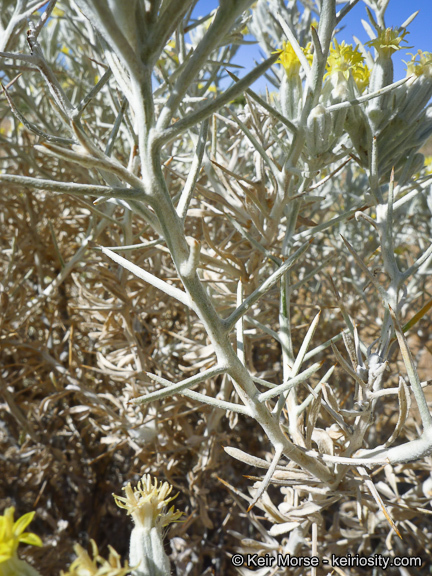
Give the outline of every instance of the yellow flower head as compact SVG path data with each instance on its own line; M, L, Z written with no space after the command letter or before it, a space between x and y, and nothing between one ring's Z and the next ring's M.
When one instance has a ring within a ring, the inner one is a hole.
M284 42L283 45L283 49L272 53L279 53L279 57L276 63L281 63L285 70L289 78L291 78L299 74L301 65L300 61L293 47L290 43ZM308 43L306 48L302 48L302 50L311 65L313 58L311 51L311 43Z
M397 29L387 28L380 31L377 38L366 43L366 46L373 47L378 51L378 53L389 57L395 52L404 48L411 48L408 46L400 46L401 42L407 42L405 36L409 33L406 29L401 32Z
M370 75L370 70L366 64L359 64L353 72L353 76L358 88L360 92L363 92L365 88L369 85Z
M215 85L213 84L207 88L207 92L213 93L217 93L217 89ZM198 89L202 90L204 88L205 84L203 83L198 83Z
M62 17L65 15L65 11L60 8L56 6L55 6L52 13L53 16Z
M130 482L124 489L126 496L124 497L113 495L116 503L121 508L126 509L128 514L132 514L135 524L150 529L156 526L161 527L167 526L170 523L179 521L183 513L175 510L173 505L167 512L165 509L169 502L175 499L177 495L173 497L168 497L172 490L172 486L167 482L160 482L159 487L156 479L152 482L151 475L144 475L138 483L137 488L132 489Z
M370 73L369 69L364 63L364 59L359 51L357 45L354 49L352 45L348 45L343 41L340 45L335 38L330 48L330 52L326 66L327 71L324 78L328 77L334 74L341 74L347 81L351 73L360 91L361 91L368 85Z
M109 545L109 556L108 561L99 555L98 548L94 540L91 541L93 560L89 555L78 543L74 547L77 558L71 565L67 573L61 572L61 576L124 576L132 571L127 562L123 568L121 565L121 559L119 554Z
M173 62L177 64L179 63L179 59L176 48L176 43L175 39L171 39L166 45L162 54L157 63L159 66L163 66L166 59L167 60Z
M424 160L424 164L425 172L427 175L431 175L432 173L432 156L426 156Z
M24 531L31 522L35 513L34 511L21 516L15 523L14 518L15 507L8 507L5 511L3 516L0 516L0 574L1 572L1 563L5 562L11 558L16 557L16 553L20 542L40 547L43 545L41 539L36 535L32 533Z
M432 77L432 53L419 50L416 55L411 54L411 61L407 63L407 75L411 75L413 74L418 77L423 75L428 77Z

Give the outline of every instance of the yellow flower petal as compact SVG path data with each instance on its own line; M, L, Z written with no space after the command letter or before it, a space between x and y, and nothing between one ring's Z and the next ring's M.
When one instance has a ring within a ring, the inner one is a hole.
M13 527L13 531L15 536L20 536L24 531L26 527L30 524L35 514L34 510L22 516L14 523Z
M43 546L43 543L40 537L33 533L24 533L20 536L19 540L20 542L31 545L41 547Z

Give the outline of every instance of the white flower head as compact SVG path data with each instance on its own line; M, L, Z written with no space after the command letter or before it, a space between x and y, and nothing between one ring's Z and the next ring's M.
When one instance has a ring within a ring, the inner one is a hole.
M173 522L178 522L183 513L177 510L173 506L166 512L166 506L178 496L168 497L172 491L172 486L167 482L158 482L156 478L152 480L151 476L147 474L138 482L137 487L133 489L129 482L123 489L125 492L125 497L113 495L117 505L121 508L126 509L128 514L131 514L136 526L141 526L150 530L153 527L162 528Z

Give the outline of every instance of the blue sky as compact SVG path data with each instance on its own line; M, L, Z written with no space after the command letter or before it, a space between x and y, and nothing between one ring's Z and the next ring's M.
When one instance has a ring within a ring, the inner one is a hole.
M411 56L407 56L407 52L414 52L419 49L432 52L432 0L390 0L386 13L386 26L399 27L414 11L421 11L407 29L411 32L406 37L409 46L413 46L412 49L402 50L394 55L395 80L405 77L405 65L402 60L409 60ZM360 1L344 20L345 27L338 35L338 41L344 40L348 43L352 43L354 35L363 43L370 40L361 22L362 19L368 21L364 3ZM253 67L254 59L260 61L259 47L254 46L242 46L237 55L235 63L243 65L246 71ZM199 0L194 12L196 16L206 14L219 5L218 0ZM253 88L257 90L263 90L265 86L265 80L261 79Z

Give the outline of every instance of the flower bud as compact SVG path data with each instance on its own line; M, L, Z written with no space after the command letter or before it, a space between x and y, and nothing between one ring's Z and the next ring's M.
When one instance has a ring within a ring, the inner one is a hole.
M398 115L409 123L413 122L424 109L432 96L432 77L421 76L410 82L408 81L406 85L406 100L398 106Z
M292 77L284 76L281 85L280 92L281 110L284 117L294 122L300 115L302 106L303 92L302 82L300 76L296 76Z
M405 31L399 34L399 30L388 28L382 28L378 34L377 38L366 43L367 46L376 48L377 57L372 68L369 90L371 93L379 90L393 83L394 71L392 56L394 52L402 49L401 43L406 41L404 37L409 32ZM389 118L389 105L392 95L387 93L369 101L367 107L367 112L370 122L372 132L375 133L387 123Z
M306 142L310 154L314 156L325 153L331 147L333 139L331 138L332 122L331 114L328 113L322 104L318 104L310 113L307 121Z

